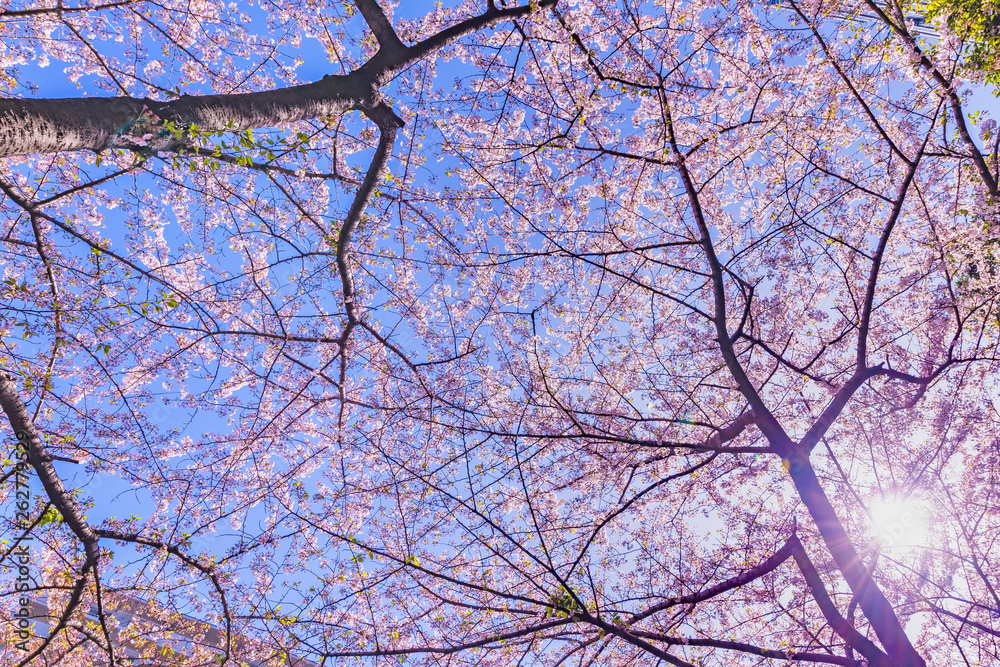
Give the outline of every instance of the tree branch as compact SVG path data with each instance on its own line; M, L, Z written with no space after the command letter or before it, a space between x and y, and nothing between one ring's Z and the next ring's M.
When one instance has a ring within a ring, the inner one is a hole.
M865 0L865 4L878 17L880 21L891 29L917 57L919 65L930 74L939 87L939 92L951 107L960 135L979 174L993 199L1000 198L997 180L991 172L981 152L970 134L961 101L953 85L938 69L929 58L919 47L917 42L902 23L898 24L890 19L879 5L872 0Z
M445 655L532 635L540 631L562 626L575 622L579 619L572 618L560 619L537 624L524 629L496 635L475 641L451 646L433 646L378 650L372 651L349 651L325 653L323 657L334 658L390 656L399 656L430 653L431 654Z
M695 604L714 597L728 591L742 586L771 572L792 556L793 538L797 540L794 534L774 554L758 565L738 575L697 593L674 597L657 604L643 612L634 615L629 621L630 626L659 612L674 606Z
M193 147L186 128L195 125L203 132L235 131L278 126L312 118L336 116L351 110L379 113L380 97L378 89L394 72L459 38L502 20L523 17L539 9L554 6L557 0L544 0L538 3L504 9L492 7L482 14L460 22L408 48L399 43L386 45L364 65L347 75L327 75L317 82L257 92L192 96L185 95L166 102L145 98L119 97L108 98L0 99L0 157L84 150L99 152L110 148L122 148L143 152L174 151ZM363 15L371 19L384 39L391 27L374 0L363 0L358 3ZM167 120L174 124L176 132L166 126Z
M717 257L695 184L683 158L680 158L677 167L700 233L702 246L711 271L714 302L713 321L716 329L719 348L728 369L739 387L741 392L750 404L756 423L775 450L784 456L792 450L792 443L780 424L766 406L737 358L727 326L727 312L723 268ZM681 156L681 150L677 142L669 107L661 90L660 97L671 147L676 155Z
M829 654L787 650L781 650L767 649L742 642L701 638L676 637L652 632L633 630L631 634L673 645L700 646L733 650L778 660L791 660L822 663L852 667L863 667L864 663L847 657Z
M98 536L84 518L82 508L67 490L56 472L52 463L53 457L36 431L26 407L16 389L12 376L5 372L0 371L0 406L4 411L18 439L27 443L28 461L38 476L49 499L62 516L67 526L84 545L86 560L82 571L85 573L95 566L99 560Z
M1000 632L943 608L933 605L931 606L936 612L941 613L956 619L962 622L962 624L974 627L995 637L1000 638Z
M145 537L136 533L124 533L116 530L98 529L95 533L100 537L138 544L165 551L175 556L190 567L200 572L209 578L220 597L225 624L225 643L223 659L220 665L224 665L231 659L232 647L232 619L226 594L218 574L212 566L203 564L196 559L184 553L175 545L171 545L159 540Z
M373 33L382 48L397 49L406 49L383 11L376 0L354 0L355 4Z
M85 520L81 507L65 488L52 463L52 457L36 430L29 413L16 388L12 376L0 370L0 405L5 413L17 437L26 446L28 462L36 472L49 499L63 517L65 524L84 545L84 562L61 618L42 643L20 662L19 666L30 664L49 644L67 624L73 612L81 603L88 576L93 570L97 586L97 570L100 554L97 535Z
M867 658L874 667L892 667L893 663L888 656L873 643L861 634L840 614L829 595L818 573L797 536L793 535L789 542L791 552L816 602L827 621L837 634L859 653Z
M830 554L858 601L860 606L882 644L893 661L894 667L925 667L926 663L912 646L892 606L866 569L806 457L797 455L788 461L788 471L801 499L817 527ZM839 612L820 598L827 595L818 576L812 577L809 571L810 565L803 548L796 558L828 621L846 641L846 628L838 623ZM854 648L873 661L867 652L859 645Z

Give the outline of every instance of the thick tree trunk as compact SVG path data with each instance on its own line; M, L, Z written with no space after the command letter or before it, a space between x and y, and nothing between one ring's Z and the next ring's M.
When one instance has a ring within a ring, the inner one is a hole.
M143 152L178 150L189 144L183 130L193 125L206 132L243 130L279 126L306 119L335 116L352 109L362 109L384 129L400 125L394 115L388 126L381 122L379 87L396 71L459 38L502 21L524 17L540 9L556 6L557 0L542 0L520 6L500 8L491 1L484 13L464 20L412 46L404 46L376 2L361 0L357 5L380 43L380 50L367 62L349 75L325 76L317 82L260 92L181 97L167 102L127 97L63 99L0 99L0 157L88 150L97 152L111 148L127 148ZM164 125L169 120L179 133Z
M99 557L98 544L98 537L84 517L82 508L73 496L66 489L52 463L53 459L33 423L30 413L21 398L14 383L14 378L4 371L0 371L0 408L5 414L18 440L26 443L28 462L38 475L47 496L63 518L66 524L81 541L84 545L86 556L84 571L95 566Z
M800 497L807 508L839 570L856 596L865 615L886 651L899 667L926 667L926 662L914 649L891 604L868 572L808 461L808 455L800 450L799 455L789 459L789 472Z
M201 131L240 130L278 126L305 119L339 115L348 110L375 107L373 88L362 72L347 76L328 76L314 83L255 93L226 95L184 96L168 102L123 97L32 100L28 99L0 99L0 157L80 150L100 151L111 148L128 148L140 150L173 150L186 143L183 136L178 136L163 125L168 120L181 130L195 124Z

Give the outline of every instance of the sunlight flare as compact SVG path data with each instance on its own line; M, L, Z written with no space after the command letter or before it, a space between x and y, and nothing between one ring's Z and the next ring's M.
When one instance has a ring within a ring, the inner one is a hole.
M872 506L871 514L875 531L879 539L883 545L896 547L911 546L919 546L923 544L927 533L927 522L926 509L921 507L919 503L911 499L890 497Z

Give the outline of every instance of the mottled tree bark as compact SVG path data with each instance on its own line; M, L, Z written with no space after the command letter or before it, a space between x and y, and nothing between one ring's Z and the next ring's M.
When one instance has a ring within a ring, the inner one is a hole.
M186 131L192 125L205 132L233 131L280 126L302 120L335 116L354 109L377 113L381 103L379 88L394 72L463 36L502 21L522 17L541 8L554 6L557 0L543 0L538 3L502 9L491 3L484 13L460 22L412 46L403 44L375 2L359 2L361 11L382 46L371 59L355 71L343 76L325 76L317 82L259 92L180 97L166 102L143 98L0 99L0 157L88 150L98 152L112 148L123 148L146 152L181 150L190 144ZM377 121L383 130L399 121L395 118L387 124Z
M315 83L255 93L224 95L186 96L167 102L136 98L0 99L0 157L81 150L100 151L111 148L131 148L153 150L174 150L186 143L183 136L177 136L164 126L164 121L170 121L182 130L193 125L204 131L241 130L276 126L305 119L337 115L354 108L370 108L374 106L370 86L367 95L363 85L365 78L356 74L349 76L325 77Z

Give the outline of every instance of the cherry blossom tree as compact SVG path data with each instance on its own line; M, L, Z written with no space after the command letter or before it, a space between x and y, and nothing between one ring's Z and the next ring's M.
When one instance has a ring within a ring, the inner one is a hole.
M771 4L690 0L466 0L443 3L125 0L96 4L41 1L3 5L0 118L1 404L10 426L3 470L4 664L643 665L989 665L1000 659L998 304L996 120L971 100L989 74L963 65L968 45L943 14L918 27L907 4L800 0ZM18 619L24 596L47 609L26 638ZM48 94L59 70L82 91L74 98ZM119 613L141 603L145 621Z

